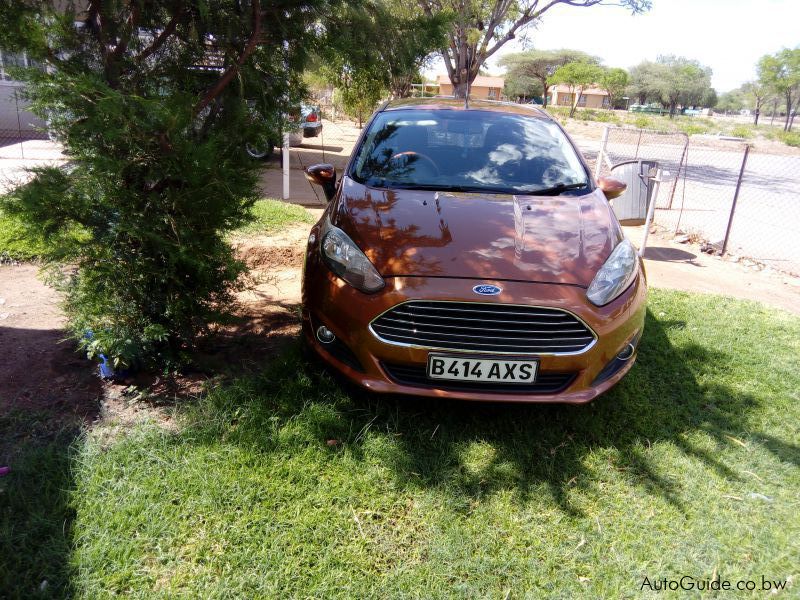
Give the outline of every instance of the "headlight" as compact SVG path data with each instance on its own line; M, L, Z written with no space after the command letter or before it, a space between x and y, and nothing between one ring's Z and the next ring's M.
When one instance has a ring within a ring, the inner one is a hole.
M607 260L595 276L587 291L587 297L594 305L601 306L608 304L626 290L636 277L637 271L637 258L635 250L629 240L625 239L616 246Z
M373 293L383 288L385 284L384 280L369 260L345 232L329 223L323 227L320 248L323 259L332 272L357 289L366 293Z

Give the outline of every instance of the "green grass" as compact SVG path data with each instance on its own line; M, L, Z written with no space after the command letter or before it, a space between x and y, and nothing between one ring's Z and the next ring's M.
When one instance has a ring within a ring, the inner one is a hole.
M796 147L800 147L800 132L790 132L778 131L774 133L773 139L776 139L790 146Z
M672 120L667 115L663 115L578 108L572 121L590 121L631 126L642 129L652 129L663 133L681 132L691 135L702 134L734 136L749 139L761 137L780 141L790 146L800 146L800 134L795 132L785 133L770 125L764 120L757 126L750 123L742 123L732 120L676 115ZM557 117L562 124L566 124L570 121L568 117L569 111L567 107L548 107L547 111Z
M0 209L0 256L5 256L17 260L33 260L42 254L46 249L45 243L41 237L32 234L16 217L6 214Z
M252 220L234 233L247 235L275 233L288 225L298 223L314 223L316 219L306 209L301 206L278 200L270 199L264 199L256 202L252 210Z
M244 226L236 231L233 235L254 235L274 233L289 225L297 223L313 223L316 219L304 207L277 200L265 199L256 202L252 210L252 219ZM45 240L28 229L15 217L5 214L0 209L0 255L17 260L33 260L45 253L47 246Z
M111 442L102 427L79 440L68 483L56 478L56 487L72 486L70 506L50 506L57 501L32 489L60 458L43 456L0 482L0 514L19 523L16 537L38 524L0 585L23 597L38 584L51 561L67 565L64 591L82 597L297 597L638 598L643 579L720 576L726 579L796 579L786 598L797 592L800 521L800 319L756 304L717 297L653 290L638 363L617 388L588 406L508 406L373 397L346 390L290 351L258 377L242 379L215 390L184 410L179 433L145 424ZM62 522L72 541L71 554L57 559L37 547L63 552ZM3 538L0 556L8 557L16 545Z

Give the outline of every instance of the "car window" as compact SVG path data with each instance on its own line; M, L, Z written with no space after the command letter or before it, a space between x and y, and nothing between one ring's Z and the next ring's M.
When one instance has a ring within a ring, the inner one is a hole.
M373 187L404 188L459 189L513 193L533 192L560 185L588 185L587 173L573 146L556 124L545 119L486 111L462 111L442 109L433 111L413 110L396 110L380 113L372 122L350 172L355 180Z

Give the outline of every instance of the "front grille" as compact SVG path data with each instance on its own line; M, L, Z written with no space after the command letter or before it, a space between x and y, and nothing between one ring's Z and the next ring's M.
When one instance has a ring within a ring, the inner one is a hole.
M591 330L574 315L559 309L492 303L432 301L410 301L396 306L375 319L371 325L373 331L381 340L390 343L437 349L465 350L512 354L557 354L582 352L596 340Z
M433 380L428 378L425 365L404 365L388 363L381 363L385 371L395 382L406 385L440 389L450 391L461 391L515 394L551 394L560 392L567 388L576 377L576 373L561 373L539 372L534 383L530 384L511 384Z

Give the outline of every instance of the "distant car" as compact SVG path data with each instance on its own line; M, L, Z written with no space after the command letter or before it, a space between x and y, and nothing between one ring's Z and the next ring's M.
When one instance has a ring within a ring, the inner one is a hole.
M301 104L299 108L294 110L287 117L289 124L289 146L298 146L302 144L304 138L316 137L320 135L323 127L320 108L316 106ZM255 141L246 144L245 149L252 158L262 160L272 155L276 147L281 145L281 135L279 131L272 137L262 142Z
M645 323L646 280L641 259L625 236L608 201L624 192L625 184L604 177L596 182L581 155L559 124L542 110L519 104L472 101L466 109L463 100L417 99L392 102L380 109L366 126L340 182L332 164L313 165L305 171L311 182L321 185L330 203L309 235L304 268L302 323L305 341L329 365L366 390L441 398L495 401L583 403L613 387L632 366Z

